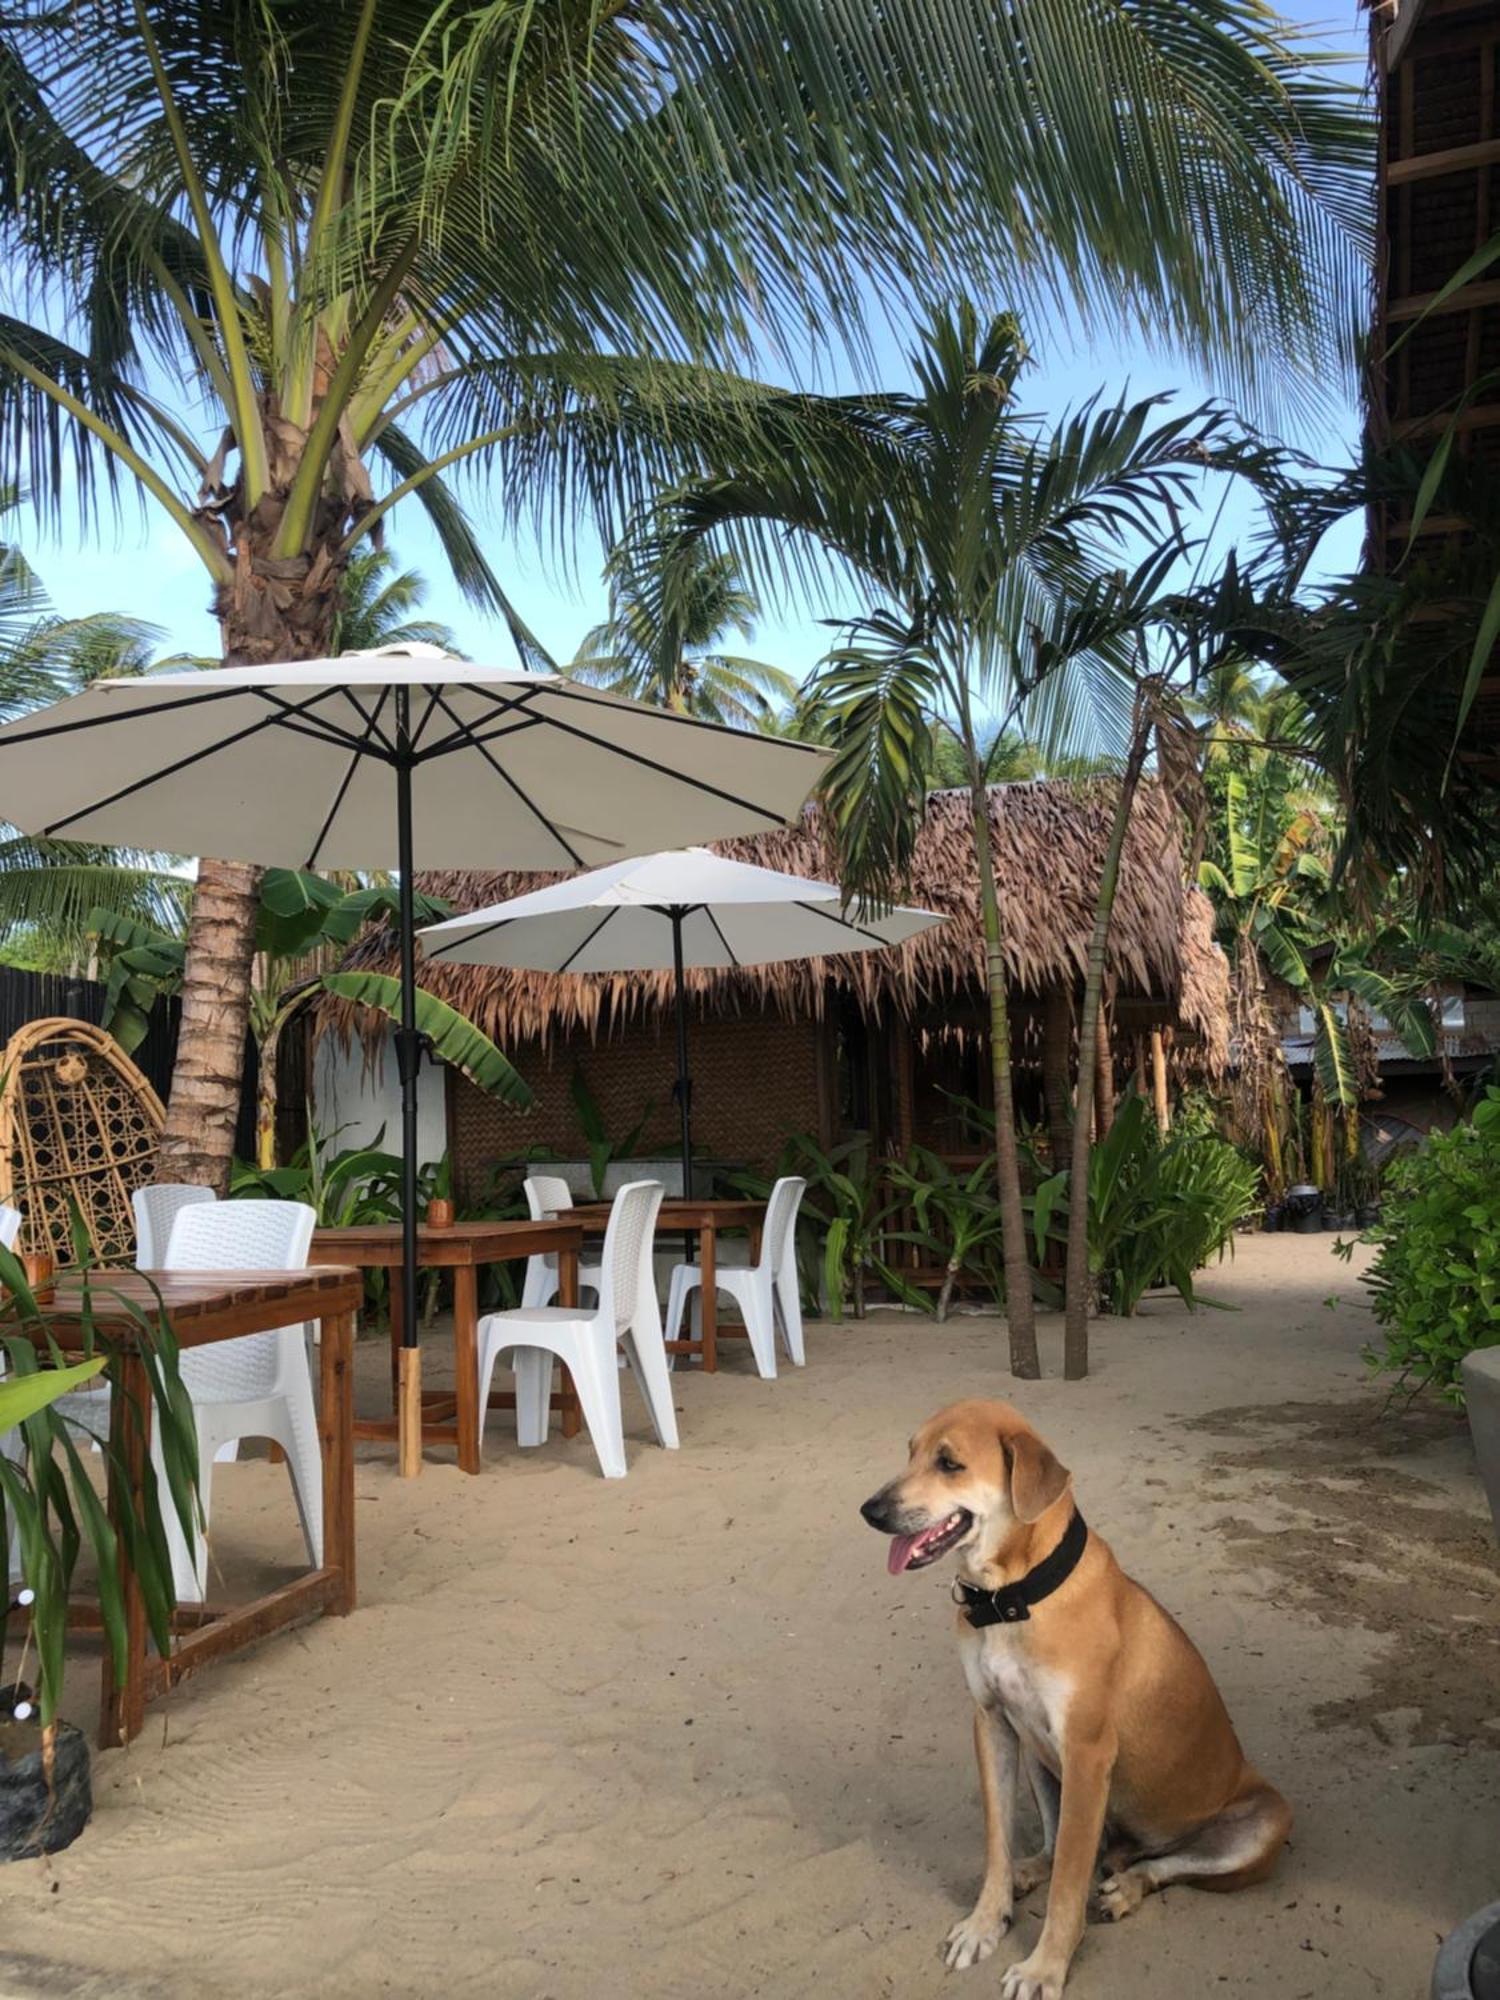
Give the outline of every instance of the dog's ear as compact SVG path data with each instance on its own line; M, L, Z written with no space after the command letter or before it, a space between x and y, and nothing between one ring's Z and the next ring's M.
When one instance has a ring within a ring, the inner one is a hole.
M1033 1523L1066 1492L1071 1482L1071 1473L1040 1438L1030 1431L1019 1431L1001 1439L1010 1477L1010 1505L1016 1517L1026 1523Z

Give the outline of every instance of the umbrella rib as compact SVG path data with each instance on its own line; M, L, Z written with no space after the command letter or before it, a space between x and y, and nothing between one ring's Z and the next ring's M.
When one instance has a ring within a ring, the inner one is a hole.
M519 696L496 699L477 684L458 682L459 689L484 701L494 703L487 714L480 715L470 724L458 724L452 735L440 739L422 752L424 760L437 758L464 744L476 744L481 740L476 732L502 717L510 715L535 696L536 688L524 689ZM453 720L452 710L444 709Z
M122 704L111 712L28 730L23 727L25 717L19 720L0 735L0 749L19 743L29 743L82 730L109 726L121 721L147 718L156 719L175 710L227 700L243 695L246 691L242 686L183 696L170 702L130 705ZM143 685L150 677L143 677Z
M583 859L554 823L549 820L516 780L489 752L483 744L472 744L495 773L506 783L534 817L558 843L570 857L575 867L583 867ZM472 741L468 727L455 713L440 693L436 698L445 713L454 724L460 738Z
M710 905L705 904L701 906L730 961L732 969L741 969L740 962L732 949L715 913Z
M426 689L428 697L427 705L415 729L411 732L410 739L413 752L417 754L422 735L431 719L434 709L438 706L440 695L437 687L431 685Z
M169 765L138 779L101 799L97 799L43 828L43 837L54 837L62 830L84 819L218 754L253 736L270 729L284 726L278 716L263 717L228 736L185 755Z
M557 969L559 973L567 973L577 959L600 934L618 912L619 906L612 906L578 946Z
M343 802L364 754L363 749L357 746L351 758L313 845L306 865L310 869L315 868L321 851ZM366 735L378 734L378 721L392 689L387 685L382 691L368 719Z
M554 717L548 717L547 726L574 737L596 749L625 759L672 779L694 790L708 794L752 813L778 827L788 823L784 816L731 792L637 752L607 741Z
M304 734L331 747L359 747L362 740L338 723L324 716L308 713L319 703L349 692L341 684L317 690L300 703L289 702L272 688L253 686L244 690L272 707L279 722L291 732ZM367 718L350 695L351 703L363 721Z
M860 925L843 915L836 915L815 903L798 900L794 906L808 913L819 916L843 929L847 929L880 945L884 946L893 941L881 937L879 933Z
M743 733L729 729L725 724L712 722L673 710L650 707L636 701L632 706L643 711L650 720L709 731L722 735ZM560 677L537 688L537 695L549 694L555 698L607 709L618 708L620 701L607 701L585 692L576 684L565 684ZM778 747L798 751L812 756L826 759L828 753L823 747L787 738L777 738Z

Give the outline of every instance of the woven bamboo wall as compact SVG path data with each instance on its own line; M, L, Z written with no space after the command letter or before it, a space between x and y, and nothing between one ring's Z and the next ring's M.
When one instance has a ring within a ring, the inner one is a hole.
M651 1101L654 1106L638 1152L676 1152L679 1114L671 1093L676 1071L675 1040L670 1020L634 1022L625 1033L593 1043L583 1031L556 1038L545 1055L533 1044L508 1051L537 1096L530 1112L516 1112L477 1090L460 1075L452 1076L450 1144L461 1199L482 1191L492 1164L539 1145L562 1157L584 1157L586 1150L570 1098L570 1082L577 1066L599 1105L607 1133L617 1141L634 1127ZM813 1020L791 1023L768 1013L693 1023L694 1155L762 1168L771 1165L789 1134L820 1129L820 1042L827 1030Z

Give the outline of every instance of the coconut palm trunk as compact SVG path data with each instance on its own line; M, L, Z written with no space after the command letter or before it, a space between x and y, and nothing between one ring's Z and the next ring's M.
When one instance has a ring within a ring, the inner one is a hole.
M996 1177L1001 1219L1011 1373L1021 1379L1036 1379L1041 1375L1016 1130L1011 1030L989 814L988 789L976 765L970 788L983 920L996 1136Z
M1072 1154L1072 1070L1073 1008L1071 994L1061 986L1048 990L1044 1004L1042 1071L1051 1163L1054 1172L1061 1171Z
M1089 1355L1089 1318L1093 1305L1089 1259L1089 1204L1090 1134L1110 928L1119 884L1121 860L1131 812L1149 745L1151 711L1138 699L1129 750L1114 809L1095 904L1080 1017L1078 1076L1071 1155L1069 1217L1066 1263L1066 1308L1063 1369L1067 1380L1087 1376Z
M184 967L178 1049L159 1155L160 1178L210 1186L222 1196L227 1190L240 1097L248 1023L260 870L245 863L207 860L200 862Z

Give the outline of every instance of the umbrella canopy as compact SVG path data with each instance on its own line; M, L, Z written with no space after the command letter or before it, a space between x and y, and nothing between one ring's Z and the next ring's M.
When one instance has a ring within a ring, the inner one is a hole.
M900 907L879 918L851 915L837 886L721 857L701 847L623 861L421 930L420 935L427 959L572 973L664 970L675 967L674 931L680 933L682 961L687 967L722 968L875 949L901 943L943 920L931 912Z
M30 834L317 868L398 869L403 1013L397 1043L403 1102L404 1346L416 1350L416 1084L420 1045L415 1024L413 877L416 867L459 867L483 858L527 869L579 868L658 845L761 829L793 818L828 757L810 745L747 735L551 676L475 665L430 646L415 644L295 664L235 667L107 681L0 729L0 816Z
M699 847L617 863L425 929L420 933L428 959L568 973L674 970L675 978L684 1193L691 1193L691 1081L687 1053L686 966L720 968L885 948L905 942L943 919L920 909L897 908L880 917L852 915L838 886L724 858Z
M23 831L58 838L236 857L273 865L359 869L400 867L398 790L408 778L420 868L467 867L484 858L525 870L578 869L660 846L780 825L794 816L827 759L812 746L730 730L551 676L473 665L431 647L413 646L308 663L165 673L108 681L0 729L0 815Z

